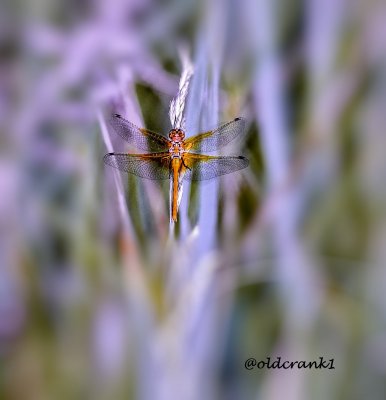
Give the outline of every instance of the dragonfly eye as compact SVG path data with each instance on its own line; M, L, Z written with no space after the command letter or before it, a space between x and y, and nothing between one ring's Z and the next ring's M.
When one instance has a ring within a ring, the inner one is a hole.
M179 142L180 141L184 139L185 135L184 131L180 129L171 129L169 133L169 138L173 141Z

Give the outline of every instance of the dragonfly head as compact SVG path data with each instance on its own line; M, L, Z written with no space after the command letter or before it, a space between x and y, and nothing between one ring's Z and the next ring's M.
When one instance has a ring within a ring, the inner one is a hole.
M174 142L180 142L184 140L185 134L183 130L179 129L171 129L169 133L169 138Z

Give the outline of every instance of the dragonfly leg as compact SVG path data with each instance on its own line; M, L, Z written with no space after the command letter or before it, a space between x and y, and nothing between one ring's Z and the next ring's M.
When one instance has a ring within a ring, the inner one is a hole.
M192 169L185 164L184 159L182 159L182 163L184 167L188 169L190 172L191 170Z

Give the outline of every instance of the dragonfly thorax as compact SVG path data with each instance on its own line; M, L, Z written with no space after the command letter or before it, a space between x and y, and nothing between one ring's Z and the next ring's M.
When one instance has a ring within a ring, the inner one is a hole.
M184 153L184 147L182 143L183 142L177 142L171 141L169 149L169 152L172 158L181 158L183 153Z

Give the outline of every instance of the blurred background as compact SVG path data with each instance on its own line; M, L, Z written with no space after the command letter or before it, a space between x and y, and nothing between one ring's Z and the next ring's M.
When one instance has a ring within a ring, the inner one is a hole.
M216 1L170 0L4 1L0 10L0 398L9 400L104 399L384 399L386 395L386 156L386 40L386 3L381 0L232 0ZM169 185L124 175L102 164L105 152L132 150L108 126L104 118L115 111L137 124L166 134L170 128L168 114L170 101L177 95L184 58L190 57L194 70L186 106L188 136L239 116L247 118L247 131L244 138L225 152L245 155L251 161L248 169L203 185L184 185L179 221L172 231L169 226ZM275 360L277 356L289 361L334 359L335 370L244 369L245 359Z

